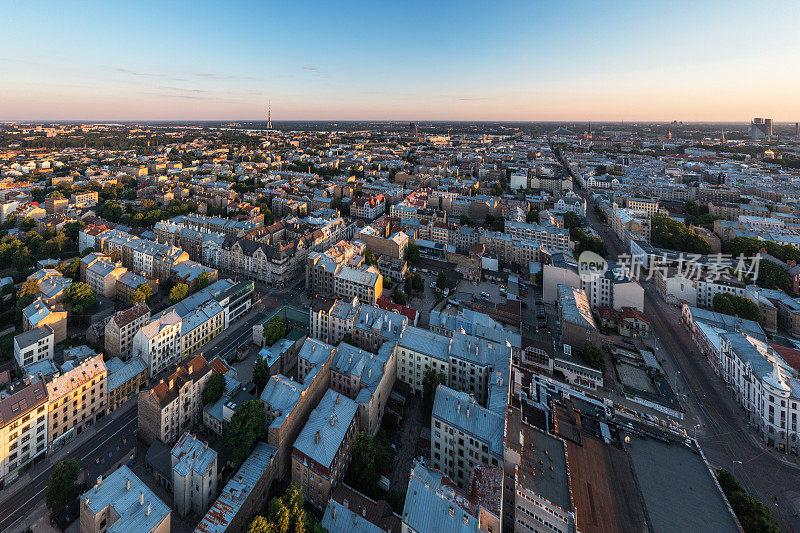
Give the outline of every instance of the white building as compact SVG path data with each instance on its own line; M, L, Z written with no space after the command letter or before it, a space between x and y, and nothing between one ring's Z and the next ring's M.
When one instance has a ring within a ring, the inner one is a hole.
M47 325L34 328L14 337L14 357L20 367L25 367L31 364L46 360L52 359L54 355L54 340L55 336L53 330Z
M207 442L203 442L187 431L178 441L171 451L172 483L175 507L179 515L186 516L191 513L204 515L216 496L217 488L217 453L214 449L209 447Z
M154 376L178 361L181 353L181 317L173 310L151 321L137 332L133 337L132 355L141 358L147 366L149 376Z

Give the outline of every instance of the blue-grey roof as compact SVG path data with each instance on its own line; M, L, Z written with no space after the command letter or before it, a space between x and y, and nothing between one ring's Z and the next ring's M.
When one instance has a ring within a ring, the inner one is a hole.
M192 471L197 473L202 476L208 471L216 459L217 453L213 448L208 447L208 444L202 441L187 431L181 437L172 449L171 453L173 469L179 476L184 477ZM212 475L216 475L215 471Z
M491 450L499 457L503 457L504 416L482 406L469 394L451 389L443 385L439 385L436 391L432 416L472 436L489 445Z
M226 485L215 502L194 531L200 533L225 533L232 520L240 510L257 483L269 468L272 461L277 452L277 448L260 441L234 476Z
M449 338L415 326L407 326L401 335L398 342L398 346L417 352L425 354L444 362L449 361L449 352L450 340Z
M271 376L260 396L260 399L270 411L277 411L277 417L271 422L270 427L280 427L297 404L306 390L305 386L282 374Z
M110 505L119 517L107 530L111 533L120 532L129 533L135 531L151 531L165 519L170 513L170 508L142 481L124 464L100 483L80 496L92 513L97 514ZM141 494L143 494L143 504L139 504ZM130 488L125 487L130 480ZM151 507L148 515L147 506Z
M358 348L346 343L341 343L338 347L331 369L346 376L356 376L364 387L359 392L356 398L356 403L366 403L370 401L384 375L391 353L392 343L383 343L389 346L389 350L381 350L377 355Z
M701 322L715 326L730 332L735 331L741 331L760 340L766 340L766 336L761 327L757 322L700 308L688 306L691 314L692 320L696 322Z
M318 405L310 415L308 421L294 444L294 448L319 464L325 467L330 467L337 452L357 412L358 406L354 401L332 390L328 389Z
M304 343L299 352L297 357L307 361L313 366L317 366L327 361L335 349L334 346L328 344L316 339L311 338L307 338Z
M330 533L387 533L377 525L370 522L365 518L355 513L343 505L332 499L329 502L322 520L322 526Z
M112 391L126 383L135 376L142 372L146 371L147 367L143 360L138 357L132 357L129 362L124 362L120 359L115 357L110 360L106 363L108 384L107 390Z
M439 472L429 469L422 464L415 462L412 469L404 506L402 518L412 531L419 533L474 533L480 530L478 519L463 509L458 503L458 498L451 484L442 484L443 475Z
M354 327L366 331L370 333L379 335L385 340L389 340L396 341L400 336L404 327L408 322L408 318L401 314L392 311L386 310L371 305L363 304L355 318Z

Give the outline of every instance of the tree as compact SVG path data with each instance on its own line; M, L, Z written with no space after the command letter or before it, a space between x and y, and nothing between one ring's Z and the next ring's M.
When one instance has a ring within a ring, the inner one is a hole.
M437 387L441 384L447 384L447 377L444 373L438 372L430 368L426 368L423 374L423 401L428 418L431 415Z
M787 293L793 293L793 288L792 279L788 272L778 264L768 260L762 259L759 263L756 284L760 287L771 289L780 289Z
M243 404L234 414L229 424L226 436L227 450L231 461L237 468L249 456L257 442L264 434L266 419L263 404L258 400L251 400Z
M323 531L320 524L305 512L303 495L301 490L296 485L292 484L281 497L272 498L267 505L267 517L261 516L256 516L247 529L248 533L301 533L305 532L316 533Z
M366 432L361 431L355 436L351 448L351 460L347 475L349 484L364 494L374 494L380 477L389 471L390 461L389 451L384 444Z
M17 291L17 305L20 310L23 309L32 303L39 291L39 281L35 279L29 279L21 284Z
M74 259L62 262L57 265L57 269L66 277L70 278L74 281L78 281L80 273L80 259L75 257Z
M284 322L279 316L275 316L266 325L264 334L266 346L270 346L282 338L283 338L286 332L286 328Z
M355 342L353 336L351 332L347 332L340 341L339 344L343 343L348 344L352 346L355 346Z
M653 214L651 218L651 242L655 245L672 250L683 251L689 253L702 254L706 255L712 252L710 244L693 230L682 223L662 214Z
M94 253L94 248L92 247L88 247L83 250L82 250L80 254L80 258L83 258L92 253Z
M761 502L748 494L729 471L721 469L717 471L717 479L724 493L745 533L779 533L779 527L772 517L770 509Z
M439 272L439 273L437 277L437 288L443 291L446 286L447 288L447 275L443 272Z
M224 394L226 382L225 377L219 373L213 373L206 383L202 393L202 401L204 405L216 403Z
M50 510L57 511L69 505L76 497L76 493L75 484L77 480L79 469L79 462L75 459L65 459L58 463L55 467L48 481L48 487L46 495L46 505Z
M19 226L19 229L23 231L28 231L35 227L36 226L36 222L33 218L27 217L23 219Z
M147 302L152 294L152 288L146 283L141 283L134 292L131 299L131 303L134 304Z
M758 322L761 318L760 310L757 304L745 297L728 293L719 293L714 296L712 304L714 311L720 313Z
M68 303L72 304L73 308L73 313L80 316L85 314L87 310L95 306L97 302L97 294L89 285L83 282L75 282L65 289L64 300Z
M473 223L469 216L465 214L461 214L460 217L460 225L465 226L471 226L474 224Z
M392 294L392 298L393 302L402 305L407 305L407 298L405 293L399 286L395 288Z
M526 215L526 223L536 223L538 220L539 216L539 212L536 210L530 210Z
M583 357L590 366L603 371L605 367L605 359L602 350L596 346L592 342L588 342L585 346L583 352Z
M203 271L198 277L198 286L200 290L204 289L210 285L209 275L207 271Z
M406 254L406 258L411 265L415 265L419 262L420 258L419 246L414 243L409 243Z
M491 194L494 196L498 196L502 195L503 191L503 187L498 183L494 183L491 188Z
M178 283L171 288L169 295L169 303L174 304L180 301L186 297L188 293L188 285L184 283Z
M254 364L252 380L259 395L263 390L271 376L268 361L263 356L259 355Z
M566 228L570 230L574 228L579 227L581 222L580 217L576 214L572 212L566 212L563 216L565 229Z
M365 262L368 265L376 265L379 263L378 262L374 254L371 250L367 249L364 256Z

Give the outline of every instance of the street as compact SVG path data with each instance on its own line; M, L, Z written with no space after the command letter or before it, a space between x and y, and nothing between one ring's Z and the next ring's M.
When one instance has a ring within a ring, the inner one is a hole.
M10 496L1 495L3 499L0 505L0 531L7 531L17 526L21 527L30 525L31 514L39 507L44 505L45 495L50 474L59 460L73 458L78 460L82 468L86 467L91 476L86 483L94 485L93 473L109 469L128 448L127 443L135 446L137 426L137 401L133 399L121 407L123 411L117 418L107 414L107 418L98 422L97 432L89 438L84 438L82 442L63 456L57 452L38 465L34 465L33 477L21 479L2 491ZM126 446L120 447L124 438Z
M686 413L683 424L690 436L695 435L711 467L733 471L744 488L770 508L774 517L783 531L800 531L800 521L797 514L800 509L800 467L792 456L781 453L767 446L746 423L745 413L727 390L721 378L715 374L707 359L699 355L699 350L685 326L681 323L679 309L666 303L651 284L643 282L645 297L645 311L651 322L657 349L656 354L661 361L670 383L679 387L678 393ZM612 261L622 253L628 253L615 235L606 233L607 226L599 222L592 206L587 204L587 218L591 224L604 238L608 251L608 258Z

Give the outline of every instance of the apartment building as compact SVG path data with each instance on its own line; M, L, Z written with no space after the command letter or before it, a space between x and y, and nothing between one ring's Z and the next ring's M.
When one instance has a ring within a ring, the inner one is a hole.
M57 304L47 305L41 298L37 298L30 305L23 309L22 314L22 319L23 331L28 331L36 327L47 326L53 330L54 334L54 344L60 342L66 339L67 327L67 313L62 304Z
M597 346L599 345L600 335L591 310L585 290L558 285L558 295L557 299L558 315L561 326L562 341L575 349L582 350L590 342Z
M181 318L173 309L150 321L134 334L131 351L132 356L141 358L148 367L149 376L155 376L179 360L181 355Z
M308 421L295 442L292 452L291 481L301 487L307 501L319 509L324 509L333 491L346 473L350 460L350 447L358 429L358 404L349 398L329 389L309 416Z
M144 362L138 357L134 357L125 362L118 358L114 357L106 362L107 375L108 401L108 411L109 413L128 401L134 398L147 383L147 368Z
M552 252L565 252L570 251L570 243L569 232L567 229L515 221L507 221L505 225L505 233L514 239L532 241L536 241Z
M572 499L573 491L565 443L560 439L542 431L526 422L517 408L511 408L506 415L505 452L503 487L503 532L542 532L571 533L576 531L576 513Z
M364 304L360 306L353 323L352 334L355 346L376 354L386 342L396 343L408 323L408 317L402 314L371 305Z
M303 428L311 412L317 405L328 389L329 374L315 374L299 383L284 375L278 374L272 376L262 392L260 399L265 408L267 432L267 442L276 448L276 467L277 475L282 478L291 466L292 447Z
M450 338L415 326L409 326L404 329L398 341L396 353L397 359L397 377L409 385L412 393L421 394L423 390L423 379L425 370L429 368L446 376L450 375L450 359L449 354Z
M373 196L356 198L350 202L350 216L352 217L371 221L384 214L386 206L386 197L382 194L378 194Z
M626 208L635 211L641 211L653 214L658 213L659 209L659 199L650 198L628 197L626 200Z
M84 191L71 194L70 199L70 204L81 206L84 205L95 205L98 201L99 196L97 191Z
M402 531L409 533L431 533L449 531L492 533L499 533L502 502L502 467L476 467L473 472L471 485L462 489L458 488L453 481L441 472L430 468L423 463L415 460L412 467L402 515ZM363 520L362 516L350 520Z
M192 312L182 318L180 326L180 356L181 360L186 358L222 332L225 324L225 313L223 307L215 300L211 299L202 304Z
M696 281L697 299L697 305L702 307L713 308L713 298L718 294L730 294L738 296L746 296L747 286L745 282L735 277L723 275L716 279L706 279L702 277Z
M38 457L46 453L48 445L48 397L44 380L27 378L9 386L5 391L0 392L0 458L0 486L5 486L18 478L22 468Z
M383 289L383 277L375 266L371 266L367 268L354 268L347 266L342 266L334 276L334 293L338 298L347 299L357 298L361 302L374 305L377 299L381 296Z
M477 466L501 466L503 462L503 438L505 423L503 416L480 405L473 396L465 392L460 392L440 384L436 390L431 422L431 460L433 468L444 473L463 489L468 485L473 469Z
M201 419L202 407L201 394L206 382L211 376L211 368L203 356L199 355L178 366L175 372L163 379L150 390L140 393L138 399L138 429L140 438L149 444L157 439L164 443L174 442L184 433L189 430Z
M128 360L133 346L133 338L139 331L143 327L150 321L150 308L143 302L135 305L125 310L115 313L108 321L105 328L104 344L106 353L110 357L117 357Z
M127 272L126 268L109 260L99 259L86 268L86 283L98 294L110 299L116 298L117 294L117 281Z
M315 339L307 338L304 342L297 356L298 376L299 381L304 382L309 375L313 373L328 373L332 361L336 350L334 346L327 344Z
M309 334L311 338L320 340L328 344L335 345L339 343L347 333L352 333L356 316L361 308L356 297L351 300L318 300L309 310L310 319L309 328Z
M395 343L385 343L377 354L368 352L346 343L341 343L337 348L335 356L331 366L330 387L333 391L342 394L355 401L358 405L359 429L373 435L377 432L383 416L385 405L394 384L396 375Z
M46 360L51 360L54 355L54 340L55 336L53 330L48 326L38 326L14 337L14 357L18 365L23 368L29 365Z
M647 211L639 211L623 208L618 208L615 203L612 211L611 224L612 228L618 237L624 242L628 242L627 235L630 234L634 238L641 239L649 243L651 235L651 213Z
M217 452L191 433L185 432L172 449L170 455L170 460L172 476L172 488L175 509L180 516L186 516L192 514L204 515L211 505L216 496L218 471Z
M49 418L48 441L50 451L55 451L105 416L108 408L107 370L101 354L85 359L69 370L54 378L46 385L49 405L48 410Z
M80 497L80 533L103 533L113 531L125 531L147 533L170 533L171 511L169 506L160 500L154 492L129 469L127 465L124 465L105 478L98 478L97 483Z

